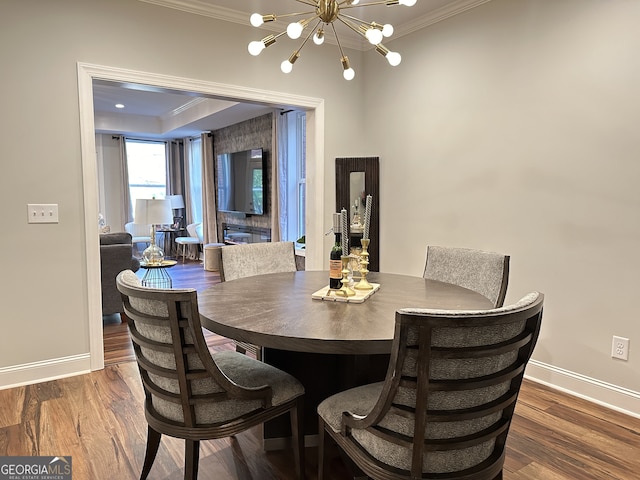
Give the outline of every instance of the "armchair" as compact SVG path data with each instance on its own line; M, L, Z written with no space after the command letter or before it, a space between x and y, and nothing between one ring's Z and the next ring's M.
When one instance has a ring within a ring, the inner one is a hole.
M198 309L196 289L158 289L142 287L136 275L129 271L118 274L117 282L127 316L130 320L128 324L145 394L144 410L148 426L147 447L140 480L148 477L159 449L162 435L185 439L185 479L197 480L200 441L233 436L266 421L288 413L290 417L296 476L299 480L304 479L303 409L304 387L292 376L274 367L235 352L225 351L211 354L204 338Z
M542 317L544 295L533 291L514 304L505 307L480 311L465 311L418 309L403 309L396 312L395 332L388 372L384 382L362 386L333 395L317 406L320 419L319 480L327 478L326 442L329 438L336 442L340 447L368 477L378 480L442 479L457 480L498 480L503 478L502 472L505 454L505 445L525 370L537 340Z

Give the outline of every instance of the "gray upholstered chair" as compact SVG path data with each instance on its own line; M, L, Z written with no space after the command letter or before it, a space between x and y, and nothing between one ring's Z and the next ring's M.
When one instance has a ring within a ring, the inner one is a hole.
M227 245L222 250L222 279L227 282L231 280L269 273L296 272L296 256L293 242L264 242L262 243L249 243L238 245Z
M354 388L331 396L318 406L320 431L319 479L325 479L328 462L324 455L329 437L333 439L364 473L374 479L411 479L488 480L501 479L505 453L505 444L525 369L537 340L542 319L543 295L533 291L511 306L481 311L454 311L423 309L403 309L396 312L395 331L390 362L385 381Z
M295 249L293 242L265 242L248 244L230 245L224 246L221 250L221 281L227 281L263 274L273 273L296 272ZM261 348L245 342L236 342L236 351L243 353L252 352L257 359L261 359Z
M121 294L125 312L130 320L128 324L145 393L145 416L148 423L148 434L145 458L140 480L146 479L154 462L163 434L185 439L185 479L197 479L200 441L231 436L283 414L290 413L297 478L304 479L304 455L302 421L304 387L292 376L274 367L233 351L210 353L202 332L195 289L157 289L142 287L136 275L130 271L124 271L117 276L117 287Z
M427 279L436 280L454 284L477 292L487 297L497 307L504 305L508 282L510 257L503 254L472 249L435 246L428 246L423 277Z

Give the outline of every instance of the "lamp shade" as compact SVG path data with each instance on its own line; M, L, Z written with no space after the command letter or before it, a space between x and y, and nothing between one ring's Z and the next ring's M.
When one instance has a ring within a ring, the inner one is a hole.
M171 208L171 201L168 199L136 199L135 219L135 223L153 225L171 224L173 221L173 216Z
M172 209L178 209L185 208L185 205L183 195L169 195L166 197L170 200Z

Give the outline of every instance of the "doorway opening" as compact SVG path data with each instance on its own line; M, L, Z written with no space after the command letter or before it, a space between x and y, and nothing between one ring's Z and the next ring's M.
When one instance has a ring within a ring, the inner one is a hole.
M89 320L89 342L91 371L104 368L104 359L101 302L98 231L95 227L95 220L98 216L98 179L96 155L93 98L93 81L98 80L139 84L168 91L192 92L196 94L243 102L259 103L273 107L292 106L306 112L306 188L308 200L305 207L306 227L306 265L311 269L320 269L323 261L323 215L311 215L311 212L323 212L324 205L324 103L322 99L223 84L92 64L78 63L78 80L84 210L88 316Z

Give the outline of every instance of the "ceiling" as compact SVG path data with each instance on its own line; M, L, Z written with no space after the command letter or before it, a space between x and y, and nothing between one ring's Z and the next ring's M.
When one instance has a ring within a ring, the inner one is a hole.
M96 81L94 85L94 103L96 132L124 134L149 138L180 138L198 135L202 131L219 129L271 111L273 107L199 97L188 92L163 91L141 85ZM418 0L413 7L396 6L389 8L385 6L357 7L349 10L348 14L369 21L375 20L379 23L391 23L395 29L393 38L398 38L487 2L491 0ZM282 14L294 12L304 12L311 9L298 0L139 0L144 2L241 24L248 25L251 13L258 12L262 14ZM340 24L336 27L342 46L362 50L371 49L370 45L349 29ZM256 34L257 41L272 32L281 32L286 28L287 18L280 21L266 23ZM116 103L124 104L124 109L115 108ZM327 42L335 43L334 39L327 35ZM363 5L371 0L363 0ZM295 18L309 18L304 16Z

